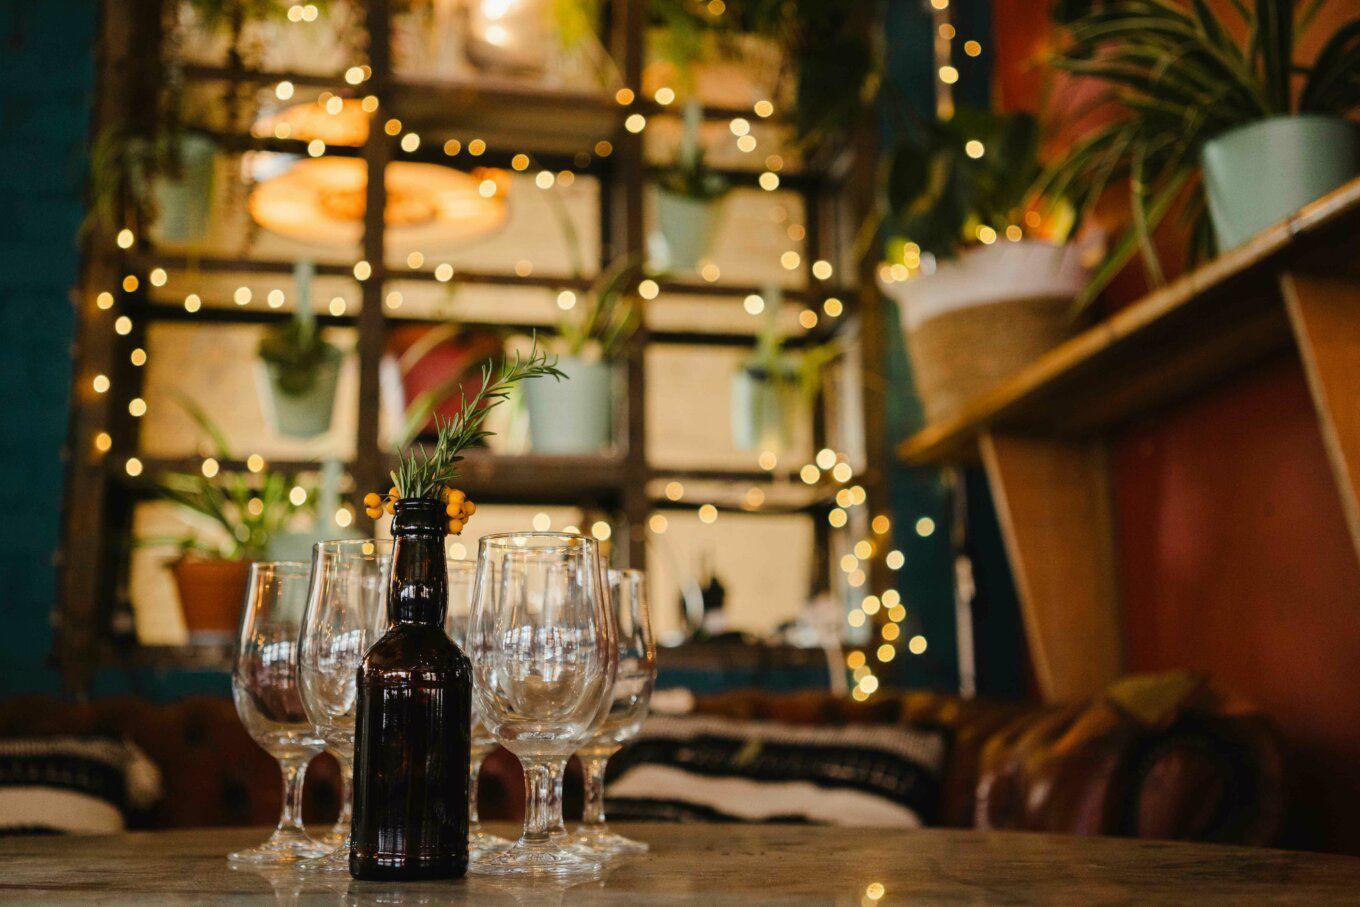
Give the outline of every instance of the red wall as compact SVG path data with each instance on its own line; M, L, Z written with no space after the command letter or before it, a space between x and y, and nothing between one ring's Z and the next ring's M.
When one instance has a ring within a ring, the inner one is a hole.
M1288 844L1360 854L1360 563L1351 545L1300 365L1292 355L1251 370L1184 404L1131 425L1114 440L1114 488L1128 667L1132 671L1191 668L1208 673L1219 686L1253 700L1275 718L1291 750L1291 771L1297 779ZM1069 80L1048 80L1042 62L1051 35L1044 1L994 0L997 97L1003 109L1044 107L1051 125L1058 125L1088 89ZM1141 293L1141 275L1127 271L1107 292L1108 305L1127 304ZM1336 28L1347 4L1332 4L1301 51L1307 59L1320 39ZM1158 246L1183 246L1183 238L1164 236Z
M1114 487L1128 665L1131 672L1186 667L1203 671L1222 687L1251 699L1276 719L1292 751L1291 770L1298 778L1290 844L1360 853L1360 564L1351 545L1300 366L1291 356L1259 368L1181 406L1127 427L1114 444Z

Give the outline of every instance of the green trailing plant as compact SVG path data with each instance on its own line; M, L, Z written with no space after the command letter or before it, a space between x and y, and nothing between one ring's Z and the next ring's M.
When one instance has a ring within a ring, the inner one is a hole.
M641 311L633 295L641 270L641 258L633 256L615 262L598 275L575 306L563 313L558 325L557 347L563 355L579 358L598 358L605 361L611 361L621 357L628 342L641 322Z
M556 368L557 357L540 350L536 337L526 358L517 353L513 359L504 358L497 369L489 363L482 368L480 389L470 397L462 394L458 414L446 420L436 416L436 438L432 451L421 445L410 446L401 451L398 468L390 473L400 499L425 499L442 501L447 487L459 476L458 467L466 450L492 434L482 426L490 410L508 399L514 389L524 381L550 376L559 381L568 377Z
M155 478L154 486L160 497L179 506L189 520L214 526L226 533L226 541L218 544L204 542L192 533L176 541L182 552L235 560L255 560L265 557L271 538L286 529L297 515L314 513L317 489L265 468L258 472L223 469L211 477L201 472L166 472ZM200 406L185 397L178 402L208 438L214 458L220 462L231 460L231 449L220 429ZM293 487L302 487L305 493L302 503L295 503L293 496Z
M1027 114L1006 114L960 107L949 120L923 122L918 119L910 121L906 136L891 150L887 172L888 232L943 260L980 241L980 233L991 240L1005 236L1008 228L1037 232L1034 226L1024 227L1028 215L1040 215L1037 233L1050 241L1063 242L1071 225L1070 209L1059 202L1047 201L1041 204L1033 191L1042 171L1039 162L1039 131L1035 120Z
M292 396L303 396L313 389L323 364L337 360L342 355L339 348L325 340L316 322L315 316L309 306L301 305L292 318L267 330L258 347L259 358L273 367L273 377L279 391Z
M1214 250L1199 171L1201 151L1207 142L1235 128L1275 116L1308 113L1344 117L1360 109L1360 18L1351 19L1330 37L1310 67L1296 63L1298 41L1329 1L1227 0L1228 21L1221 21L1207 1L1145 0L1065 0L1055 12L1066 33L1066 44L1053 61L1057 68L1103 83L1103 91L1093 105L1109 120L1077 142L1047 172L1042 183L1049 191L1069 197L1081 212L1089 211L1111 186L1127 185L1132 209L1131 224L1115 242L1106 260L1076 304L1086 306L1134 256L1140 253L1150 280L1157 285L1164 277L1150 237L1180 200L1192 237L1192 260L1202 259Z
M752 355L743 362L742 369L756 379L771 382L781 389L795 390L803 403L811 403L821 389L825 368L840 355L838 344L834 341L804 347L794 352L786 348L787 338L779 324L780 294L776 291L768 294L771 298L766 301L765 313Z

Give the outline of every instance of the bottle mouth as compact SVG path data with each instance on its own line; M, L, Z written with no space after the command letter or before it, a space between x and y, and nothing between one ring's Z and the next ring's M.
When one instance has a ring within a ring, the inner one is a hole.
M423 499L402 499L395 502L392 529L394 535L404 530L431 531L437 530L444 531L447 518L444 504L438 500Z

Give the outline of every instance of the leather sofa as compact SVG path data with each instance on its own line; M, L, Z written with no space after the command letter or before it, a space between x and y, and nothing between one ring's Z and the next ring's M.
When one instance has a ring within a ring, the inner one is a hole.
M805 724L892 723L943 730L949 743L938 825L1266 844L1276 841L1284 810L1284 782L1280 743L1269 721L1247 705L1217 693L1197 678L1176 676L1127 679L1090 702L1061 706L992 702L926 692L882 693L863 705L823 692L775 694L744 690L696 699L695 712ZM74 705L48 697L18 697L0 702L0 738L111 734L132 740L160 768L164 795L156 806L128 818L132 828L272 824L278 815L279 785L277 765L246 735L229 700L198 696L159 706L125 697ZM497 751L482 771L482 818L518 818L524 806L518 763L507 752ZM337 771L330 757L320 757L308 772L305 815L316 823L333 821L338 801ZM579 809L579 780L568 777L567 816Z

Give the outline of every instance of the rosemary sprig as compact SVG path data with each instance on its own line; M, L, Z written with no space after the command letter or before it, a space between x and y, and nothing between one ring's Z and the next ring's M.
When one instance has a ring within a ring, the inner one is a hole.
M422 445L408 447L401 454L399 467L390 474L401 499L423 498L439 501L442 489L458 476L457 464L463 459L463 451L493 433L482 427L490 410L507 399L512 389L522 381L548 376L560 381L568 377L557 368L557 357L539 349L536 336L526 359L517 352L513 360L503 359L497 372L490 363L483 365L481 387L471 399L461 392L458 413L451 419L434 418L437 437L432 454Z

